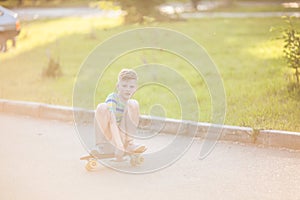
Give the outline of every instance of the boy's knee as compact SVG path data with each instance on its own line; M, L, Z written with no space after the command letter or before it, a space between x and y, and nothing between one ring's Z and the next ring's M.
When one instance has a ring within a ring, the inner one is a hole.
M101 113L104 112L108 111L108 105L105 103L102 103L98 104L98 105L96 109L96 113L101 112Z
M96 119L102 121L104 123L110 120L111 116L111 113L110 113L108 105L106 103L102 103L98 105L96 109L95 114Z

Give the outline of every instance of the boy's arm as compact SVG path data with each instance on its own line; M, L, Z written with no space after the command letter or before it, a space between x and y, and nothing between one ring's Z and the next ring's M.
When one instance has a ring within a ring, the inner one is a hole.
M116 111L117 103L115 99L111 98L107 98L105 102L108 106L110 112L111 111L115 116Z

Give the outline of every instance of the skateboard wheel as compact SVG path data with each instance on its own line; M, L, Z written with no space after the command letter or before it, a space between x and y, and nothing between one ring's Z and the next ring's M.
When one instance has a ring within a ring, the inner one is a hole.
M99 166L99 162L98 164L97 160L92 160L88 161L88 163L86 164L86 168L88 171L92 171L98 168Z
M144 162L144 158L142 156L138 155L133 155L131 158L130 162L132 166L136 166L140 165Z
M131 166L135 167L136 165L137 167L137 162L136 158L132 157L130 161Z
M138 160L139 164L145 163L144 162L144 157L140 156L139 158L138 156Z

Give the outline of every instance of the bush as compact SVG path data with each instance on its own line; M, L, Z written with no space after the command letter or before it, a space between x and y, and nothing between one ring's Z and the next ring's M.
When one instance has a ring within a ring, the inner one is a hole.
M47 68L44 69L42 75L45 77L55 78L58 77L62 75L61 65L60 65L58 60L56 60L51 57L50 56Z
M300 33L293 24L291 18L286 18L286 23L288 24L288 28L284 28L282 37L284 41L284 43L283 52L288 65L288 67L293 68L295 71L294 75L295 75L298 86L299 84L299 79L300 71L299 73L300 63Z

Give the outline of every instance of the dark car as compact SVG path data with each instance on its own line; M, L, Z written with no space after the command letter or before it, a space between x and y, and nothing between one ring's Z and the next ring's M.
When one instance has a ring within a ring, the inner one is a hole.
M15 41L16 36L20 33L21 28L20 26L20 22L18 18L18 14L12 11L1 6L0 7L0 52L5 52L7 49L7 42L8 40L12 40L12 45L15 46L16 44L16 39Z

